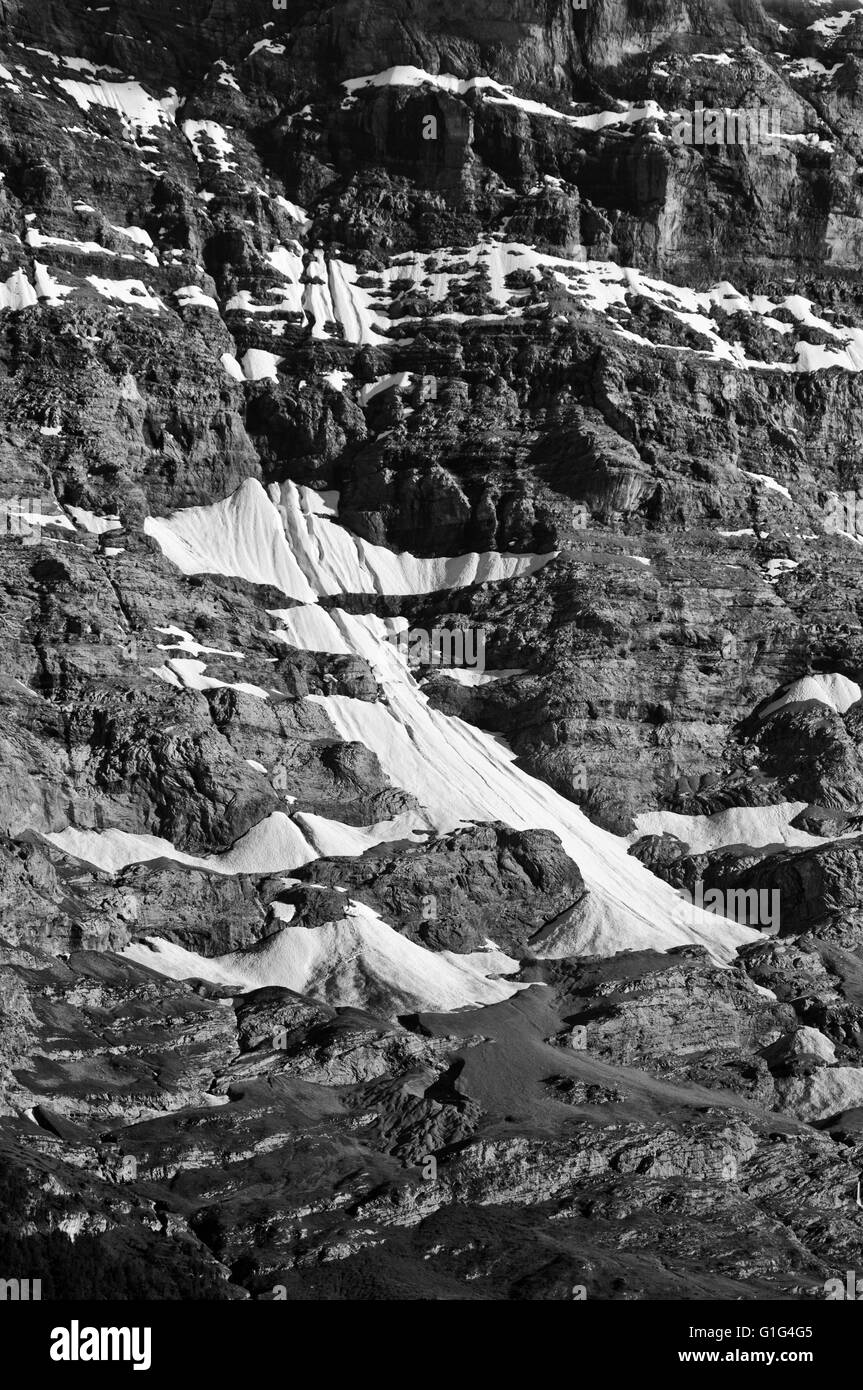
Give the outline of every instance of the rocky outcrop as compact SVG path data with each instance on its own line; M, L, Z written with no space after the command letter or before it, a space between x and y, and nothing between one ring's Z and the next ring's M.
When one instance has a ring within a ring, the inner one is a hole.
M308 907L318 902L317 887L340 886L379 911L387 920L397 919L404 935L431 948L461 952L482 951L491 946L517 958L529 952L531 938L586 893L582 876L551 831L518 832L500 824L467 828L404 853L369 852L359 860L320 860L296 872L300 881L312 880L316 888L306 893L297 888L281 893L282 900L295 905L302 920L308 920Z
M645 1065L660 1071L752 1061L762 1048L778 1039L794 1018L793 1011L766 990L757 988L742 970L719 970L698 948L686 948L651 957L648 953L625 953L609 961L564 962L545 967L567 1005L566 1022L571 1029L583 1032L590 1052L618 1065ZM564 1045L577 1046L580 1039L560 1038Z

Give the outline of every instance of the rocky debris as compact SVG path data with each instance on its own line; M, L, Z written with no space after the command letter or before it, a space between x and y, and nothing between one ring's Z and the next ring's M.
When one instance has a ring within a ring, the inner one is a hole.
M855 909L860 856L863 851L863 840L853 838L815 845L812 849L785 850L765 856L736 876L736 882L746 889L765 890L778 893L781 906L780 934L791 936L811 933L849 949L859 947Z
M238 1024L238 1040L244 1056L232 1064L228 1073L233 1081L254 1076L287 1073L321 1085L352 1086L386 1076L397 1078L409 1072L443 1068L444 1046L426 1042L407 1030L352 1009L336 1009L287 990L268 988L245 995L235 1002Z
M14 1089L6 1113L21 1113L35 1105L44 1105L75 1123L106 1128L113 1120L125 1125L139 1118L192 1104L205 1105L218 1069L234 1046L235 1026L228 1002L203 998L185 984L170 984L146 970L101 953L81 952L69 956L68 963L46 960L38 973L8 966L20 983L34 1032L24 1055L13 1059Z
M775 800L809 801L813 806L800 821L801 828L823 835L832 833L844 833L863 796L861 749L863 730L859 711L852 707L842 714L822 702L803 700L760 715L756 712L748 723L747 730L751 730L751 750L757 757L758 772L777 793Z
M482 1106L460 1093L455 1083L461 1064L445 1067L440 1064L446 1045L432 1050L429 1055L430 1067L401 1077L390 1075L362 1086L346 1103L357 1112L354 1125L365 1139L410 1167L420 1168L424 1175L438 1166L435 1155L448 1152L478 1129L483 1120Z
M239 996L235 1002L238 1046L243 1055L262 1048L286 1050L292 1038L300 1040L306 1035L309 1027L331 1021L338 1015L329 1005L285 989L265 988Z
M90 1099L86 1054L71 1098L35 1101L32 1121L6 1120L5 1154L16 1172L26 1150L51 1178L45 1213L31 1217L32 1241L51 1231L99 1237L104 1259L136 1259L153 1241L166 1243L167 1268L213 1268L215 1297L271 1296L276 1284L308 1292L362 1288L369 1254L377 1261L376 1288L389 1287L391 1261L402 1262L411 1288L454 1287L473 1270L491 1296L562 1297L561 1262L592 1296L644 1296L652 1283L631 1255L630 1243L660 1240L679 1279L687 1268L679 1247L698 1237L702 1251L725 1251L706 1289L789 1292L788 1275L804 1288L822 1283L841 1210L816 1187L817 1162L836 1188L852 1183L855 1153L840 1159L825 1136L810 1160L808 1201L801 1212L782 1189L799 1165L801 1135L781 1127L778 1138L763 1112L734 1112L725 1101L703 1113L705 1095L666 1085L662 1105L667 1117L678 1106L679 1128L637 1112L647 1076L639 1069L607 1067L600 1081L577 1069L604 1064L570 1048L565 1072L542 1063L539 1091L550 1097L553 1138L527 1123L527 1094L513 1086L507 1123L487 1111L459 1057L479 1056L489 1043L469 1033L474 1013L462 1038L409 1024L402 1028L279 990L264 990L220 1002L110 957L90 954L50 968L51 984L35 1032L60 1024L54 999L61 981L65 1026L83 1036L75 1011L98 1020L104 1091L108 1059L117 1067L116 1028L137 1048L170 1007L174 1053L170 1070L145 1046L140 1059L160 1067L161 1105L116 1112ZM523 1233L519 1211L547 1225L554 1260ZM726 1234L739 1223L771 1253L756 1260L747 1240L731 1257ZM17 1073L32 1095L51 1054ZM189 1078L205 1064L210 1096L189 1093ZM534 1023L516 1052L526 1057L540 1040ZM492 1251L497 1251L498 1273L479 1274ZM586 1117L614 1114L618 1122L597 1126ZM784 1158L785 1167L764 1170L770 1155ZM754 1170L765 1196L749 1192ZM560 1008L568 1016L572 1004L565 991ZM689 1113L696 1096L703 1114Z
M777 1082L778 1102L785 1112L808 1122L826 1121L858 1106L863 1098L863 1070L857 1067L819 1066L808 1075L793 1076Z
M779 1000L790 1002L809 996L826 1002L837 998L841 981L832 974L814 939L805 937L771 939L744 947L740 953L740 959L747 974L753 982L771 990Z
M554 985L566 1007L566 1023L586 1031L586 1044L590 1052L623 1066L635 1062L662 1070L702 1062L709 1057L726 1060L750 1058L794 1021L793 1009L758 990L739 966L726 971L714 965L700 948L683 948L662 954L626 952L608 961L590 960L554 962L543 966L543 973Z
M546 1083L555 1097L567 1104L580 1106L589 1105L605 1105L623 1101L625 1097L624 1092L619 1087L613 1086L609 1087L595 1082L591 1083L571 1077L561 1076L549 1077Z

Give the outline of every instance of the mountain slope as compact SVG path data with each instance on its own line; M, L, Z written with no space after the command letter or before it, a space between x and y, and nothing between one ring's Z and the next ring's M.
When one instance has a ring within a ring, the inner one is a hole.
M857 1258L862 932L857 864L863 820L861 496L860 85L863 5L604 0L418 5L410 0L118 6L4 2L0 7L0 595L6 661L0 676L0 1178L9 1198L1 1238L45 1273L47 1295L251 1298L572 1298L808 1298ZM90 1241L86 1275L47 1251L62 1237ZM770 115L755 139L726 138L728 112ZM719 144L687 139L706 108L723 122Z

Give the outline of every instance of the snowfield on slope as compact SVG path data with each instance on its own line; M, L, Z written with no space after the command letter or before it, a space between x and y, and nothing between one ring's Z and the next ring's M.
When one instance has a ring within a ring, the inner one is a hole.
M653 352L687 353L740 370L810 374L834 368L853 374L863 369L863 328L831 322L832 310L819 311L805 296L791 294L775 301L762 294L747 296L725 280L703 291L654 279L635 268L604 261L582 261L554 255L496 233L483 235L473 247L440 247L432 253L407 252L394 258L388 267L360 275L356 266L319 248L305 254L299 242L272 247L264 258L283 279L256 300L250 288L239 288L225 303L224 312L259 316L260 326L280 334L285 320L300 318L315 340L390 347L416 331L417 315L390 312L406 280L428 304L420 321L489 324L520 321L533 295L559 319L571 306L604 316L614 337ZM276 380L280 356L257 347L248 349L241 368L231 354L221 354L222 365L237 381ZM155 311L166 311L162 300L137 280L115 281L86 277L103 296ZM727 314L742 314L759 319L777 347L774 356L767 338L763 357L750 357ZM666 321L668 341L642 335L625 324L633 315L630 297L653 304ZM487 274L488 313L464 313L446 303L464 292L480 269ZM0 294L0 307L17 308L36 302L23 267ZM36 295L53 304L78 289L55 282L44 265L36 265ZM30 228L27 239L34 248L75 247L104 255L118 255L97 244L47 238ZM218 309L216 302L193 285L170 292L178 297L178 312L194 307ZM506 284L514 271L528 275L533 290ZM704 344L675 340L682 329L699 335ZM205 130L196 130L193 147L198 153ZM810 342L806 333L815 331L830 341ZM139 252L153 264L155 254L145 247Z
M708 913L694 914L677 894L627 853L626 841L594 825L571 802L515 766L515 756L502 739L433 709L411 676L399 648L388 639L400 620L383 620L373 616L355 617L336 609L329 616L338 638L371 663L387 700L369 703L346 696L308 696L322 705L344 741L359 741L373 751L390 780L416 797L440 835L469 822L501 821L517 829L552 829L582 873L590 893L569 919L566 930L543 955L612 954L620 950L670 947L693 943L706 946L718 959L727 960L742 943L756 939L758 933Z
M307 696L324 707L342 740L361 743L375 753L389 782L413 795L423 809L419 827L440 834L472 822L500 821L515 828L553 830L582 873L588 892L534 941L538 955L559 956L699 944L724 963L758 932L694 908L628 853L626 841L593 825L572 803L520 769L504 740L432 708L408 669L404 652L390 640L407 621L322 609L318 599L344 593L414 593L528 572L551 557L484 555L424 560L369 545L338 526L333 516L335 499L287 484L267 495L259 483L249 479L226 501L147 521L146 529L183 573L216 572L279 588L300 606L270 611L288 643L308 650L355 653L370 664L384 698L374 703L345 696ZM246 984L286 984L344 1001L374 997L414 1008L420 996L428 1008L431 985L438 1007L453 1008L504 997L512 987L464 980L465 958L419 950L365 909L358 910L341 921L311 931L289 925L238 961L216 963ZM162 855L219 872L267 872L308 863L319 854L359 854L372 843L411 836L417 820L402 817L397 837L394 824L358 830L316 817L275 813L224 854L197 860L152 837L70 829L47 838L66 851L116 872L123 864ZM155 969L161 954L144 947Z
M147 518L144 530L156 539L167 557L185 574L208 573L240 576L260 585L272 585L302 603L315 602L318 597L350 593L363 594L417 595L533 573L551 560L553 555L504 555L497 552L471 553L456 557L424 559L378 546L352 535L332 519L328 506L315 491L288 483L265 492L260 482L247 478L227 500L213 505L181 510L166 518Z
M861 686L840 673L815 673L801 678L791 683L781 696L759 711L759 717L763 719L777 710L792 704L813 701L824 704L839 714L844 714L861 699Z
M197 856L176 849L170 841L156 836L112 829L97 831L70 827L60 832L46 833L43 838L68 855L112 875L133 864L165 860L193 868L220 874L263 874L291 871L324 856L358 855L380 844L414 838L414 830L428 831L429 825L423 816L405 815L371 825L357 827L310 814L298 813L294 818L278 810L256 825L221 854Z
M484 268L489 280L488 298L496 311L476 316L449 309L427 316L426 321L499 322L523 317L525 292L505 283L512 271L526 272L537 287L545 279L553 295L608 317L615 334L653 351L687 352L743 370L768 370L807 374L833 367L855 373L863 368L863 328L835 325L804 296L791 294L779 300L743 294L725 280L702 292L656 279L635 268L604 261L580 261L543 252L526 243L509 241L499 234L485 234L469 248L440 247L433 253L407 252L395 258L387 268L368 275L379 282L379 295L393 297L392 286L407 281L434 305L466 287L470 276ZM305 287L303 306L315 337L328 338L325 321L340 323L347 341L363 344L392 342L391 330L415 322L410 316L392 318L370 292L358 285L356 267L317 250L311 270L316 280ZM700 334L708 342L705 348L654 341L627 329L619 320L631 315L628 294L647 300L680 326ZM794 362L749 357L723 318L730 312L755 317L776 337L777 347L796 331ZM812 343L798 336L810 329L832 338L832 344ZM541 302L551 303L548 294L540 294Z
M160 127L172 127L175 114L180 104L180 99L172 89L168 97L154 98L136 81L115 82L99 79L87 82L56 77L55 82L86 113L92 107L102 107L117 113L127 131L139 136L149 136Z
M417 1010L449 1011L501 1002L527 986L496 978L518 969L518 963L499 952L480 952L462 955L431 951L410 941L362 903L347 900L344 918L315 928L289 927L246 950L207 959L166 941L135 942L123 952L125 957L176 979L199 977L252 990L266 986L281 986L339 1006L360 1008L391 1015Z

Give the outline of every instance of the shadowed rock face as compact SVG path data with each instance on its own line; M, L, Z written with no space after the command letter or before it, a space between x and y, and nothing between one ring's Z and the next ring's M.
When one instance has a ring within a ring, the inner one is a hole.
M530 938L585 896L585 886L581 875L550 832L515 832L502 825L488 825L457 832L416 851L384 856L372 850L358 860L317 861L297 873L314 884L309 890L287 890L286 900L296 902L304 923L314 911L318 885L341 885L354 896L376 908L388 920L398 917L401 931L411 939L437 949L482 951L491 937L497 947L517 958L530 953Z
M41 1278L46 1298L528 1299L820 1298L825 1280L863 1260L854 1194L863 1159L863 899L858 864L863 826L863 614L861 205L863 14L834 5L504 0L335 4L142 0L127 12L0 0L0 1271ZM689 116L759 106L776 116L765 138L688 140ZM392 640L403 633L484 634L483 661L417 661Z

